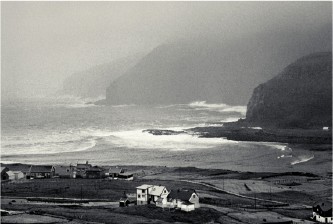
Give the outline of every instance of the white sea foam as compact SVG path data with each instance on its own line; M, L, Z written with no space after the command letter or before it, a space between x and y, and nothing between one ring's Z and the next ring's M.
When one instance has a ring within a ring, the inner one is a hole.
M280 143L269 143L265 142L261 144L265 144L267 146L278 149L282 151L292 152L292 149L291 148L286 145L288 144Z
M1 144L2 148L2 155L34 154L51 154L71 152L82 151L88 150L96 146L97 140L102 137L110 136L110 131L91 128L87 128L85 129L71 129L60 131L56 131L45 133L44 132L34 133L34 135L29 135L17 137L18 136L9 136L3 137Z
M291 165L295 165L301 163L307 162L313 159L314 157L314 155L310 155L312 156L299 156L295 161L291 162Z
M220 138L201 138L187 134L169 135L153 135L149 133L145 132L141 130L133 130L131 131L121 131L112 133L113 138L109 140L111 143L120 147L136 148L147 149L163 149L180 151L181 150L197 149L212 148L224 144L233 144L237 143L237 142L224 139ZM182 126L180 129L174 128L171 130L180 130L184 128Z
M228 112L234 112L239 113L243 116L245 116L247 107L245 106L232 106L225 104L209 104L205 102L207 101L197 101L189 104L188 105L188 106L197 110L203 110L214 111L223 113Z
M134 104L122 104L120 105L112 105L112 107L117 108L128 107L137 106Z

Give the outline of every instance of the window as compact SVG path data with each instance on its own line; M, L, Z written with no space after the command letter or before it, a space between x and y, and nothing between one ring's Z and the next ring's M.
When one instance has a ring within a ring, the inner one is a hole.
M69 172L69 169L65 170L68 172Z
M194 193L193 198L196 198L196 195Z
M143 188L142 193L145 193L145 190Z

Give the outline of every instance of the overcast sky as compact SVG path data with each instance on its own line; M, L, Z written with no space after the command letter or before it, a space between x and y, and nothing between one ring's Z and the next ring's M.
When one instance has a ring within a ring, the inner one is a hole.
M215 38L221 40L273 30L306 30L318 26L332 23L332 2L327 2L1 2L2 82L2 97L51 93L59 88L63 79L74 72L86 69L97 64L106 63L118 58L134 54L137 52L148 51L165 42L176 39L200 36Z

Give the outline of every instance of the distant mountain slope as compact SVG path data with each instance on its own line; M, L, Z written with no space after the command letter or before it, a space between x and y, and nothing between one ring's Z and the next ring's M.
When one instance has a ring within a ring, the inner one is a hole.
M197 40L187 40L177 41L158 46L131 69L112 83L107 89L106 104L164 104L187 103L194 101L206 101L210 103L218 102L233 105L246 105L254 88L259 84L270 79L291 61L303 55L317 51L324 51L330 49L332 45L331 36L331 26L315 29L308 33L293 31L266 33L250 37L242 37L224 42L205 39Z
M285 128L310 127L315 127L332 126L332 52L310 54L301 58L287 67L278 75L265 83L260 85L255 89L247 107L246 121L258 126L272 126Z
M144 55L142 54L137 54L132 56L119 59L106 64L98 65L87 70L75 73L68 78L64 80L62 93L67 95L71 95L86 98L104 96L107 88L111 82L120 76L130 68L134 66Z

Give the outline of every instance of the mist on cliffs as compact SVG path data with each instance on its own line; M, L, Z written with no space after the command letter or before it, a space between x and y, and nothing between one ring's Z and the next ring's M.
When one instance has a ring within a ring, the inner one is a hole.
M148 52L160 45L178 40L197 39L209 41L213 40L221 43L236 39L246 40L265 33L283 34L288 32L288 39L294 40L294 44L302 48L304 43L296 41L301 33L311 33L316 32L316 38L308 40L307 45L311 47L312 51L322 51L326 48L331 48L332 2L327 2L1 2L1 33L2 57L1 95L4 100L13 98L22 97L44 96L52 94L61 89L63 80L75 73L86 70L97 65L103 64L141 52ZM274 42L285 41L285 36L274 35ZM287 50L283 52L287 58L293 53ZM322 27L326 27L326 32L318 32ZM268 79L275 74L269 74ZM240 53L245 49L239 49ZM242 69L241 64L238 69Z

